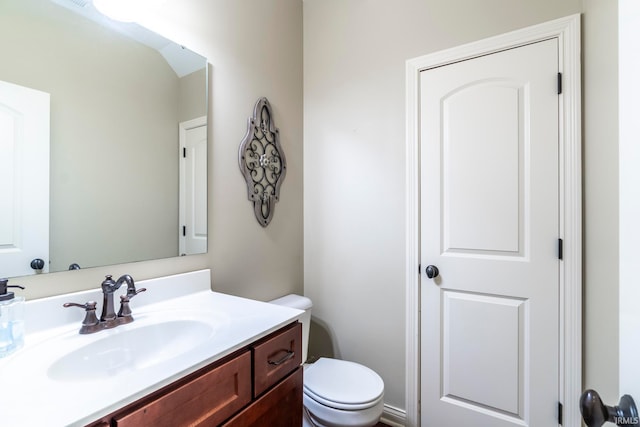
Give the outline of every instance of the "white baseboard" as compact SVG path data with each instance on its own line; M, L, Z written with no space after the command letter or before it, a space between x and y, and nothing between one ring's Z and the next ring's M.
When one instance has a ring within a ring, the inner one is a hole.
M380 420L383 423L388 425L392 427L405 427L406 423L406 411L399 409L389 405L385 404L383 413Z

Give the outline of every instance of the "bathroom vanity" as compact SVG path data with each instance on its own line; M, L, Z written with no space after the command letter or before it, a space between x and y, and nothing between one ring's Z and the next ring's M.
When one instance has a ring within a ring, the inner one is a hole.
M11 390L0 401L0 424L15 426L136 426L247 426L254 425L301 426L302 408L301 327L297 320L303 311L210 291L209 269L136 283L148 289L130 303L135 320L129 324L87 335L78 334L84 314L82 310L62 308L64 302L82 303L99 300L101 291L86 291L27 302L25 347L7 358L0 359L0 376L5 390Z
M302 422L302 391L301 344L301 324L296 322L281 329L235 353L200 370L146 397L91 424L90 427L108 427L113 425L118 427L165 426L237 426L266 425L274 427L299 427Z

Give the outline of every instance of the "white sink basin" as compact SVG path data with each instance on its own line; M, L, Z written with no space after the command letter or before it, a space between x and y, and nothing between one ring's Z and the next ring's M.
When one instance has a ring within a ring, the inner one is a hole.
M63 308L65 302L99 301L102 296L100 288L30 301L25 304L25 347L0 360L0 383L4 390L11 390L0 398L0 425L16 427L43 425L50 427L79 427L84 426L240 349L296 319L302 311L211 291L211 279L209 269L142 281L137 284L148 289L131 303L135 322L91 334L78 334L85 312ZM38 410L33 410L33 402L38 402Z
M48 376L53 380L62 381L93 381L147 368L177 357L199 345L213 336L214 328L209 324L195 320L173 320L144 326L133 329L123 330L114 329L112 334L75 350L65 355L53 362L47 371Z

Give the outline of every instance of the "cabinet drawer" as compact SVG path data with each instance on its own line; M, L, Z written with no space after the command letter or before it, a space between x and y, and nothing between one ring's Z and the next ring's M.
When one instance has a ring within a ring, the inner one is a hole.
M167 392L157 399L122 415L117 415L114 419L116 427L141 427L145 426L162 427L217 425L235 413L251 401L251 354L247 351L191 381Z
M274 427L299 427L302 425L303 397L303 367L298 367L296 371L249 406L233 418L223 425L223 427L261 427L265 426Z
M252 346L253 358L254 380L254 384L253 397L258 396L298 367L302 362L301 358L302 348L302 328L300 323L296 322L283 330L280 330L260 341Z

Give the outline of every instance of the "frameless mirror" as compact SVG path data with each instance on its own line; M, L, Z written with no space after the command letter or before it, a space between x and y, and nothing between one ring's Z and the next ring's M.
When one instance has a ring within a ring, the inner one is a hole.
M0 242L0 276L17 276L162 258L206 252L207 67L206 59L133 23L118 23L98 14L89 0L0 0L0 50L3 56L0 71Z

